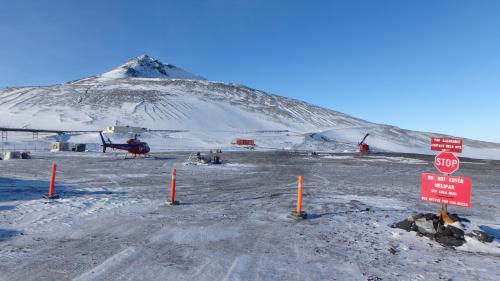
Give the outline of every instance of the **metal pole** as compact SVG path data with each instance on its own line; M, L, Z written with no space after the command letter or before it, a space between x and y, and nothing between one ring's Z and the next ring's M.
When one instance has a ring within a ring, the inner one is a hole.
M7 140L7 133L6 131L2 131L1 133L2 147L2 152L4 152L4 142L8 141Z

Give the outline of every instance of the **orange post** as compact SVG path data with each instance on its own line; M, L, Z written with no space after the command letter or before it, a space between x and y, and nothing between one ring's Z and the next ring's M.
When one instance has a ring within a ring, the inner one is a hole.
M292 217L298 219L305 219L307 218L307 214L303 211L302 210L302 205L303 181L303 177L299 175L298 180L297 200L297 204L295 212L292 213Z
M52 164L51 177L50 175L49 190L48 195L45 197L49 199L55 198L57 197L54 192L55 179L57 166L56 163L54 163Z
M296 213L299 214L301 213L302 205L302 197L303 187L302 189L303 182L303 178L304 177L300 176L298 178L298 183L297 198L297 202Z
M175 195L176 177L176 168L173 168L172 171L171 181L170 196L170 205L175 205L176 203L175 199Z

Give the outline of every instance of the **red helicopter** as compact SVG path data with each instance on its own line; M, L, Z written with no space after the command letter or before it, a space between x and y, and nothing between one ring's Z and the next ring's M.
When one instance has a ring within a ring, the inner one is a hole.
M107 147L114 149L122 150L126 150L128 152L126 153L134 154L134 158L138 155L145 155L149 153L150 149L147 143L141 141L137 138L136 134L133 139L129 139L126 144L113 144L109 138L107 142L104 139L102 132L99 132L102 141L103 153L105 153Z

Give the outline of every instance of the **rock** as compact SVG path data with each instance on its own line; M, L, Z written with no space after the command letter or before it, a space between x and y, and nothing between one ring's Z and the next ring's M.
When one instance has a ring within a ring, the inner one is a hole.
M425 236L433 240L446 247L457 247L463 245L465 242L464 236L465 234L458 224L450 225L444 225L439 219L438 215L430 213L417 213L419 214L412 213L408 218L400 222L394 224L393 227L395 227L409 231L415 231L417 236ZM479 231L476 231L467 235L471 237L475 237L480 241L492 241L493 239L483 232ZM463 219L455 215L454 215L453 219L463 221ZM393 254L391 249L389 249L389 253Z
M415 223L418 228L418 231L423 234L435 234L436 232L436 230L434 226L434 222L432 220L428 220L425 218L419 218L415 220Z
M431 213L422 213L418 214L415 218L417 219L421 218L425 218L427 220L432 220L437 219L438 221L439 217L439 216L435 214Z
M436 229L436 233L441 234L443 234L446 230L446 229L442 224L438 224L437 228Z
M409 222L411 221L405 219L405 220L402 221L395 224L395 227L406 230L408 232L412 230L413 222Z
M470 233L465 234L470 237L475 238L479 241L483 243L489 243L493 242L493 237L490 236L484 232L479 230L474 230Z
M415 213L411 213L407 219L408 221L413 222L416 220L417 214Z
M414 222L411 227L411 230L417 232L418 232L418 228Z
M393 255L395 255L397 252L397 250L392 247L390 247L388 251Z
M465 240L457 238L454 236L450 236L439 234L435 236L435 240L439 243L444 246L451 246L456 247L460 246L464 244Z
M439 224L437 228L437 233L445 236L453 236L453 232L447 227L441 224Z
M464 240L464 231L458 228L451 225L449 225L445 227L448 229L449 229L454 237L459 239Z

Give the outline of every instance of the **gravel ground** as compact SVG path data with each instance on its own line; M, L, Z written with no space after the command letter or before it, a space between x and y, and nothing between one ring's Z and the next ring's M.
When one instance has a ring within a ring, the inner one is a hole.
M471 177L473 181L472 209L449 207L450 211L471 220L473 224L494 236L496 241L487 245L470 244L462 249L444 248L432 240L389 226L415 212L438 212L439 205L419 201L419 181L421 172L435 172L432 157L418 155L378 154L361 157L350 154L321 155L317 157L283 152L224 152L221 157L226 161L223 165L201 166L185 164L190 153L175 152L158 154L146 159L124 160L122 154L78 153L35 153L32 160L0 161L0 280L308 280L496 280L500 272L500 161L463 160L458 175ZM304 175L304 197L303 208L310 217L305 220L295 220L289 217L295 206L297 179L299 175ZM62 198L55 200L40 199L47 191L51 162L58 163L56 191ZM171 167L177 167L177 206L167 206Z

